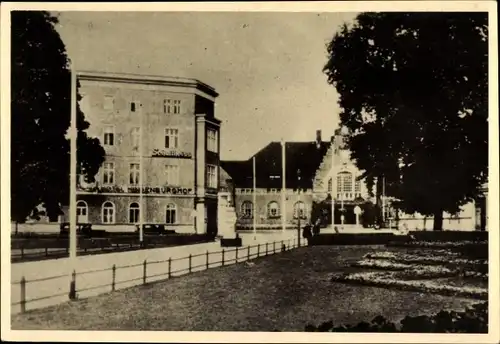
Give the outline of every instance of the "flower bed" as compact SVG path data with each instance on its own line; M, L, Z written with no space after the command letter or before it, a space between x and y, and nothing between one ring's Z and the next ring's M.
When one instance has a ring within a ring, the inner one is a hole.
M486 300L488 296L488 289L466 286L459 287L450 285L439 284L431 280L411 280L395 279L396 276L391 272L356 272L358 273L338 274L332 276L332 281L337 282L359 284L370 286L395 288L410 291L416 291L434 293L451 296L460 296L483 300Z
M467 259L458 257L457 254L448 254L442 253L436 254L436 252L430 251L425 254L413 254L389 252L384 252L368 253L363 258L380 260L381 259L401 262L405 264L417 263L438 264L468 265L487 265L487 261L484 259Z

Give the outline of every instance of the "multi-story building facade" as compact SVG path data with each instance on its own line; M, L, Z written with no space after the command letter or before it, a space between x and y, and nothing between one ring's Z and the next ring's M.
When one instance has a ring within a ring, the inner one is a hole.
M327 221L323 221L323 225L331 225L331 200L334 199L334 225L360 225L360 218L363 203L370 201L374 203L375 199L369 195L376 193L374 188L370 194L365 182L361 177L361 173L350 158L349 152L346 148L343 134L338 129L330 141L321 141L321 131L317 130L316 141L306 142L285 142L285 163L286 185L284 203L282 196L282 160L283 154L282 145L278 142L272 142L246 161L223 161L221 166L231 175L238 229L252 228L255 216L256 228L281 228L284 216L287 228L296 228L299 221L310 221L313 202L329 205ZM457 230L486 230L486 204L487 186L485 185L484 194L475 201L465 205L459 214L444 214L443 228ZM392 200L383 196L386 222L392 227L415 229L432 229L432 219L418 214L405 214L390 206ZM254 157L256 162L256 193L254 198L252 163Z
M143 223L160 223L181 231L217 232L217 197L219 178L220 121L215 117L215 101L218 95L212 87L194 79L88 72L79 72L78 77L81 97L80 107L90 125L88 135L98 137L105 150L105 160L92 185L87 184L79 177L77 196L77 221L106 226L133 225L139 223L142 215Z
M234 189L234 203L238 220L237 227L242 228L249 228L253 226L255 216L256 227L278 228L283 226L283 219L287 228L295 228L299 221L310 221L313 202L323 202L335 190L334 198L338 200L336 215L336 223L341 223L340 214L340 209L345 209L345 223L355 223L354 207L366 198L367 191L363 182L356 179L360 174L342 149L342 139L339 132L328 141L323 141L321 137L321 131L317 130L316 139L309 142L272 142L246 161L223 161L222 166L232 178ZM253 161L255 157L256 194L254 203L253 186ZM283 159L285 163L285 170L286 178L284 196L282 183L283 169ZM332 154L336 155L332 161Z

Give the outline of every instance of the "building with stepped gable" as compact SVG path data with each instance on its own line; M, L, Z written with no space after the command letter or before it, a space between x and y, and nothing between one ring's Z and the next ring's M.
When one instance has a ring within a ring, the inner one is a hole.
M311 213L313 202L323 202L334 189L334 197L339 200L336 206L336 223L341 223L340 210L343 206L345 213L344 224L355 224L354 207L368 199L368 193L363 182L356 180L361 174L352 163L343 147L342 133L338 132L328 141L322 141L321 130L317 130L315 139L308 142L272 142L248 159L244 161L221 161L221 166L229 174L233 186L234 204L237 220L237 227L241 229L249 229L253 227L255 216L256 228L282 228L284 218L286 228L296 228L300 219L302 223L311 220ZM285 196L283 201L282 187L283 165L283 150L285 154ZM254 203L253 186L253 161L255 157L256 194ZM335 154L334 161L334 167L332 168L332 154Z
M257 229L282 229L284 218L286 229L297 228L298 222L311 221L311 211L314 203L324 202L330 205L333 196L335 208L334 225L360 226L358 215L364 202L374 202L359 171L351 160L341 132L337 129L329 141L322 141L321 131L317 130L316 139L309 142L272 142L245 161L221 161L221 166L227 173L232 187L231 195L239 229L251 229L255 223ZM487 221L486 210L487 184L483 194L476 201L465 205L459 214L450 214L444 213L443 228L449 230L485 230ZM388 225L393 228L415 230L432 229L433 223L431 218L416 214L405 214L391 206L393 199L385 198L385 213ZM283 200L282 188L283 144L285 153L285 173L286 181L285 196ZM255 157L256 195L253 194L253 161ZM330 226L332 220L328 214L328 220L323 222L323 226Z

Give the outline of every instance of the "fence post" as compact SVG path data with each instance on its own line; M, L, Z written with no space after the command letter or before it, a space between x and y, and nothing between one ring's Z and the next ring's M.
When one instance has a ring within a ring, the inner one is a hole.
M222 259L221 263L222 261L222 266L224 266L224 259L225 251L226 250L222 249Z
M207 249L206 256L206 268L208 271L209 267L209 253Z
M112 286L112 291L115 291L116 277L116 266L117 265L113 264L112 269L112 281L111 288Z
M265 252L265 256L268 256L268 243L266 242L265 248L266 246Z
M190 254L188 258L189 264L189 273L191 273L192 269L192 255Z
M70 283L70 287L69 298L71 300L75 300L76 298L76 272L77 271L73 270L71 279Z
M24 257L24 247L21 247L21 259L25 258Z
M26 311L26 280L24 276L23 276L20 282L21 302L20 300L21 313L27 312Z
M250 250L251 246L250 244L247 248L247 260L250 260Z
M235 263L238 263L238 257L239 247L236 247L235 256Z
M281 240L281 245L283 253L285 250L286 252L286 248L284 246L284 242L285 241Z
M260 244L258 244L257 247L257 258L260 257Z
M143 284L146 284L147 274L147 260L145 259L143 263Z
M45 247L45 255L47 258L48 254L48 247Z
M288 239L288 245L289 251L291 248L291 241L292 240Z
M171 276L171 261L172 261L171 257L169 257L168 262L168 277L170 280Z
M273 240L273 254L277 253L276 252L275 243Z

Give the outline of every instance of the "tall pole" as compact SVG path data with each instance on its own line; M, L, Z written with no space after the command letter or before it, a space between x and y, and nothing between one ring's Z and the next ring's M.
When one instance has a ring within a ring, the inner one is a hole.
M253 194L253 209L254 207L253 216L253 226L254 240L256 240L256 219L257 215L256 210L257 209L256 202L256 166L255 155L253 158Z
M70 96L71 105L70 144L70 194L69 211L70 233L69 244L70 272L69 270L70 276L72 276L76 266L77 237L76 239L77 232L77 217L76 206L77 198L76 194L77 170L77 124L76 126L77 118L77 89L76 70L73 64L71 63L70 71L71 75L71 98ZM76 297L76 288L74 279L71 278L70 287L70 298L72 299Z
M282 146L282 228L283 234L285 233L286 229L286 149L284 140L282 138L281 142Z
M301 186L300 179L301 181L300 172L300 168L297 172L298 186L298 200L297 204L300 206L300 198ZM300 241L301 243L300 236L301 219L300 208L298 210L298 232L298 247L300 247Z
M340 179L341 183L340 182L341 192L341 210L342 208L341 215L341 224L343 229L344 221L344 179L343 175Z
M143 121L144 123L143 117L142 104L137 104L139 109L140 123L140 146L139 151L140 149L139 156L139 183L140 187L139 200L139 240L142 247L143 239L144 215L145 211L146 211L143 200L144 175L143 166L143 155L144 153L143 148L144 144L143 133Z
M331 220L332 230L334 230L334 226L335 222L334 218L335 210L335 199L334 197L336 180L335 179L336 174L335 173L335 144L336 143L332 142L332 147L331 166L332 164L331 171L331 200Z
M386 208L385 199L385 176L383 176L382 179L382 216L383 224L385 224L385 213L386 215L385 206Z

